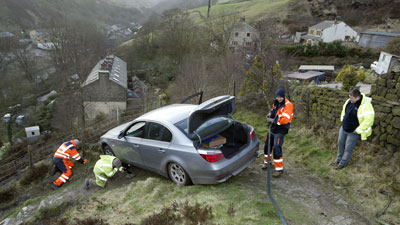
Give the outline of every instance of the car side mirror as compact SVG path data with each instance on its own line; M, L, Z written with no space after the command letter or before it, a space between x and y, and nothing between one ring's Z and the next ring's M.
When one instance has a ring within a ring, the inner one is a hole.
M118 139L120 139L124 137L125 135L124 134L124 130L120 131L120 132L118 136Z

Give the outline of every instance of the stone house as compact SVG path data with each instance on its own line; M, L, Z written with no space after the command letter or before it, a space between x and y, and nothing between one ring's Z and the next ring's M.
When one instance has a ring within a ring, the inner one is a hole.
M327 20L312 26L308 28L307 34L301 35L296 35L295 43L296 42L311 44L311 45L316 44L321 41L327 43L329 43L337 40L349 42L357 41L358 35L356 31L342 21L329 21Z
M377 48L384 49L390 41L397 37L400 37L400 33L377 32L379 31L367 31L369 30L362 32L361 31L360 38L358 45L362 47Z
M259 50L261 43L260 38L260 34L258 30L246 23L244 18L241 18L239 22L234 24L231 28L231 32L229 44L229 48L234 51L242 50L249 51L257 52Z
M98 113L113 114L117 112L117 110L125 110L127 103L127 96L128 92L127 83L127 63L115 56L107 56L106 58L99 61L95 66L85 81L82 85L83 91L83 98L85 109L85 114L88 119L93 119Z

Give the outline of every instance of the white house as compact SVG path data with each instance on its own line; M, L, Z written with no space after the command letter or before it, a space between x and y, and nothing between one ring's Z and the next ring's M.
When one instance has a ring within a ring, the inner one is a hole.
M301 36L302 41L299 42L304 42L308 44L315 44L321 41L327 43L332 42L337 40L346 41L358 41L358 33L342 21L327 21L327 20L310 27L309 26L308 33L305 35Z
M400 56L393 55L389 53L381 51L380 56L378 62L374 62L371 66L371 70L372 69L378 74L385 74L389 72L392 67L396 65L400 65Z
M28 140L33 140L37 139L40 135L40 130L39 126L35 126L31 127L26 127L25 129L26 135Z

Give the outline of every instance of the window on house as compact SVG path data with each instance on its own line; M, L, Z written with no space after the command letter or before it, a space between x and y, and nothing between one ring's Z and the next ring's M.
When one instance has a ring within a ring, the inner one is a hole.
M383 55L382 60L383 61L385 61L386 55Z
M238 36L238 32L235 32L235 36L237 37Z
M246 42L246 46L251 46L252 42Z
M350 41L350 36L345 36L345 40L348 41Z
M316 34L319 36L321 36L322 32L321 31L317 31Z
M247 33L247 37L250 37L250 33Z

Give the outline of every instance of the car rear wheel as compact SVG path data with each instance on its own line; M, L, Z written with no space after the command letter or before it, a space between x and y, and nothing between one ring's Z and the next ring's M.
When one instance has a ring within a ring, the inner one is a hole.
M189 176L186 172L183 167L176 163L170 163L168 166L168 173L171 180L175 183L181 185L189 185L191 184L191 180Z
M107 155L115 156L115 155L110 146L106 145L103 147L103 152L106 156Z

